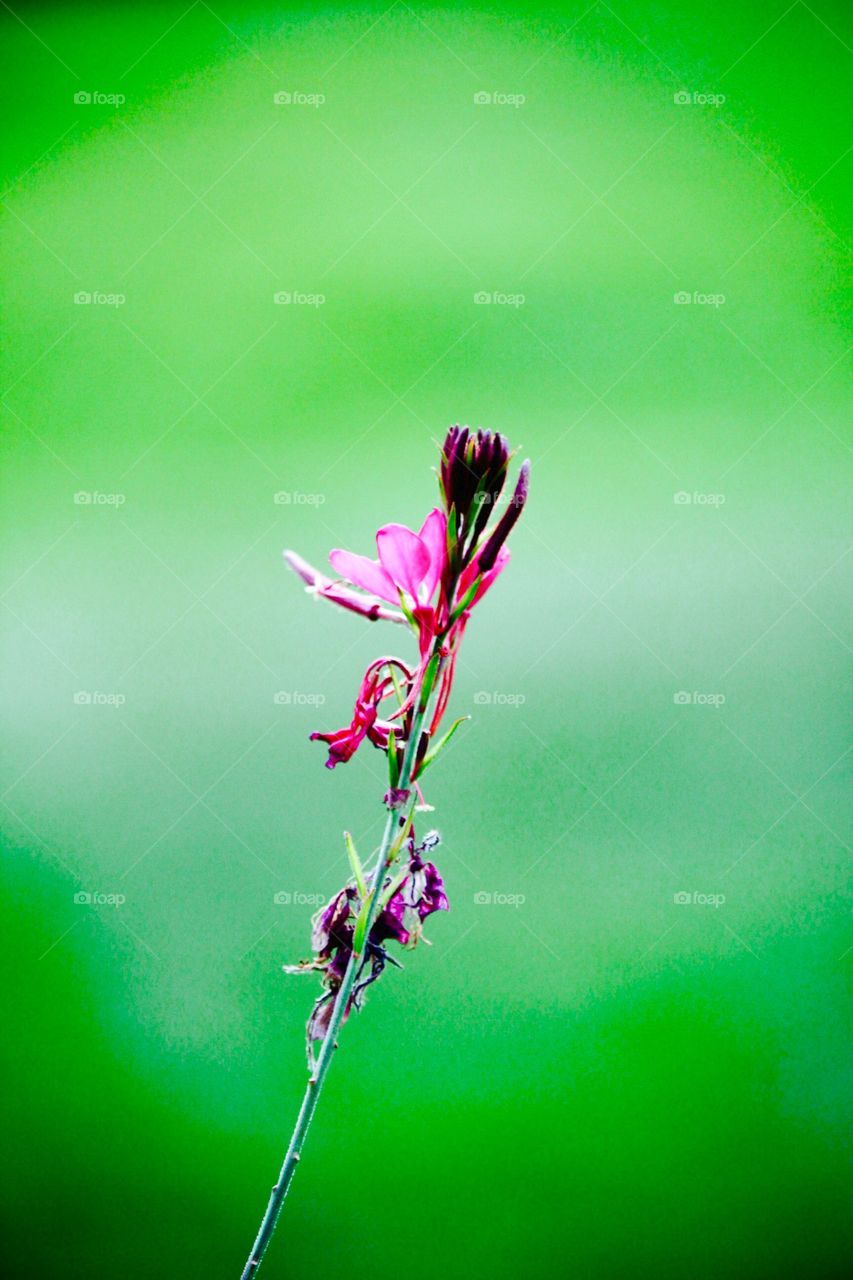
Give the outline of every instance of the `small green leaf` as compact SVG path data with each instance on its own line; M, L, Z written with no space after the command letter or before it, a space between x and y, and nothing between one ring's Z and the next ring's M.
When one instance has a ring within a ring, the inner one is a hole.
M451 556L457 540L457 513L456 506L452 505L448 514L447 527L447 543L448 555Z
M479 588L482 581L482 575L478 575L474 582L452 613L450 620L451 623L455 622L460 615L469 607L475 596Z
M356 921L353 938L353 951L356 956L361 954L364 946L368 914L372 893L370 897L365 899L362 906Z
M471 717L465 716L456 720L450 728L435 745L425 756L418 771L419 778L435 760L447 745L456 731L460 724L469 719Z
M408 838L413 824L414 814L414 803L413 803L403 827L394 843L389 851L387 861L387 865L391 865L399 853L404 843Z
M412 612L407 605L403 591L398 591L401 609L409 623L413 628L417 630L417 624Z
M345 830L344 835L347 853L359 894L360 899L364 902L367 896L367 890L362 865L355 847L350 833Z
M387 750L389 771L389 783L392 790L396 789L399 781L399 765L397 757L395 731L392 729L389 733L389 737Z
M421 710L425 709L430 698L441 659L440 653L435 653L430 660L425 671L420 693L419 704Z

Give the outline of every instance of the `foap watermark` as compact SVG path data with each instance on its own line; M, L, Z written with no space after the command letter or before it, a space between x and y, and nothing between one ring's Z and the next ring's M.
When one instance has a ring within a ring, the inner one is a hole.
M298 506L322 506L326 501L326 495L322 493L310 493L299 491L277 491L273 496L273 500L276 505L287 506L291 505Z
M704 292L696 290L692 291L683 290L676 292L673 296L674 305L690 305L719 307L725 304L726 296L721 293Z
M524 93L509 93L501 91L478 91L473 96L474 105L508 106L516 109L524 105L527 99Z
M120 707L126 705L126 697L123 693L85 690L79 690L73 694L73 701L75 705L84 706L103 706Z
M274 305L284 306L288 305L299 306L320 307L326 303L326 295L319 293L312 293L296 291L277 291L273 296Z
M720 493L709 493L694 491L679 491L673 494L673 501L675 505L689 505L715 507L719 507L725 504L726 496Z
M118 508L124 505L126 501L126 495L122 493L110 493L98 491L76 491L73 497L74 504L80 506L110 506Z
M679 690L673 696L673 704L681 706L710 706L718 708L724 705L726 701L726 695L720 692L710 692Z
M473 696L474 705L487 705L520 707L526 703L526 695L518 692L490 691L477 691Z
M118 307L126 304L126 296L122 293L114 293L95 290L96 291L78 291L73 294L73 305L84 305Z
M73 99L75 105L102 105L118 107L124 105L127 97L121 93L106 93L98 91L79 91L74 94Z
M278 706L309 706L316 707L323 706L326 702L325 694L315 692L287 691L279 690L273 696L273 703Z
M74 905L93 906L107 906L118 908L126 903L126 896L122 893L111 893L99 891L81 891L74 893L73 899Z
M287 105L306 106L317 108L326 103L326 96L318 92L306 92L298 90L292 91L279 91L273 94L273 103L278 106Z
M486 305L505 306L517 308L525 305L526 297L521 293L508 293L500 291L478 291L473 296L474 305Z
M718 908L726 902L726 896L722 894L712 894L695 891L690 892L680 891L673 894L673 902L677 905L690 905L709 906Z
M320 893L309 893L299 890L291 891L278 891L273 896L274 905L279 906L320 907L326 904L327 895Z
M523 496L513 492L503 492L493 497L490 493L483 492L475 494L473 501L474 505L481 507L490 505L494 508L501 506L516 506L523 507L525 500Z
M526 898L525 894L484 891L479 891L473 894L473 903L478 906L506 906L519 907L525 904Z
M726 102L725 94L707 92L682 90L675 93L673 99L675 105L694 105L720 107Z

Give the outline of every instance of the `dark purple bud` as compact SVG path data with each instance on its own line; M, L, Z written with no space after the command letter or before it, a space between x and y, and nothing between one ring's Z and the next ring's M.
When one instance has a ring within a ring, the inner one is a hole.
M443 446L440 474L440 485L448 513L455 511L455 523L459 553L457 568L462 567L472 552L477 539L485 527L503 488L510 455L508 443L500 433L480 430L473 434L467 427L450 427Z
M528 496L530 463L527 459L521 467L514 492L506 510L477 558L480 572L486 573L494 566L497 555L522 512Z

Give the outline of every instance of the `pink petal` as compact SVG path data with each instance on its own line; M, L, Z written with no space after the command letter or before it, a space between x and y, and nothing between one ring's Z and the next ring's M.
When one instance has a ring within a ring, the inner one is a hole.
M418 535L406 527L398 524L387 524L377 532L376 539L381 565L397 586L402 588L417 600L419 588L430 569L431 561L430 551Z
M473 599L469 605L469 610L481 600L490 587L506 566L510 559L510 550L505 546L498 551L494 566L482 575L482 581ZM462 573L456 595L458 599L462 599L470 588L478 575L479 569L478 562L474 559Z
M418 535L430 553L430 568L425 578L423 595L426 602L431 600L445 565L446 555L447 522L445 514L438 508L434 508L427 516Z
M510 561L511 553L505 545L498 553L493 567L483 575L483 580L472 603L479 602Z
M391 603L398 603L399 596L391 578L379 563L363 556L339 549L333 549L329 556L330 563L337 574L351 583Z

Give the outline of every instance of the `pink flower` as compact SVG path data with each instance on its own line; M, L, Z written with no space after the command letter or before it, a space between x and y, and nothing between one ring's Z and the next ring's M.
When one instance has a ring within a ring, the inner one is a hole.
M357 697L352 720L350 725L336 731L311 733L310 740L324 741L329 749L326 767L333 770L337 764L349 761L365 737L381 750L387 750L392 725L389 721L379 719L378 713L381 702L394 691L394 683L390 671L390 667L397 666L405 683L411 680L412 673L408 667L398 659L383 657L372 663L365 672ZM381 677L382 668L387 668L385 676Z
M418 534L403 525L393 523L382 526L376 534L377 560L336 548L330 552L329 560L337 574L351 584L388 603L399 604L402 592L408 609L429 605L441 580L447 557L447 524L445 514L437 507L428 514Z
M514 490L500 516L490 525L502 498L511 451L502 434L452 426L442 447L440 479L443 507L432 508L418 532L396 522L383 525L376 533L377 559L335 547L328 556L337 578L324 576L292 551L284 556L312 593L371 620L387 620L412 626L418 638L419 662L411 671L397 660L381 659L369 667L357 697L351 723L337 731L310 735L329 746L327 768L349 760L365 738L387 752L392 730L398 757L409 739L416 707L436 693L431 722L417 745L410 780L414 780L450 699L459 647L472 611L510 561L505 543L527 501L530 462L522 463ZM379 719L379 704L392 693L399 694L394 711L387 719ZM401 681L391 681L391 663L407 674ZM393 808L399 796L392 783L386 801Z
M310 593L328 600L373 621L380 619L406 624L407 620L403 612L385 607L383 601L373 596L368 596L349 590L317 570L295 552L286 549L283 554L288 564L307 585L307 589Z
M476 591L467 608L466 613L470 611L475 604L479 602L509 562L510 558L510 550L504 546L500 548L496 554L493 566L485 571L480 567L479 556L471 561L462 572L460 576L457 595L460 600L464 598L473 585L479 575L482 579Z

